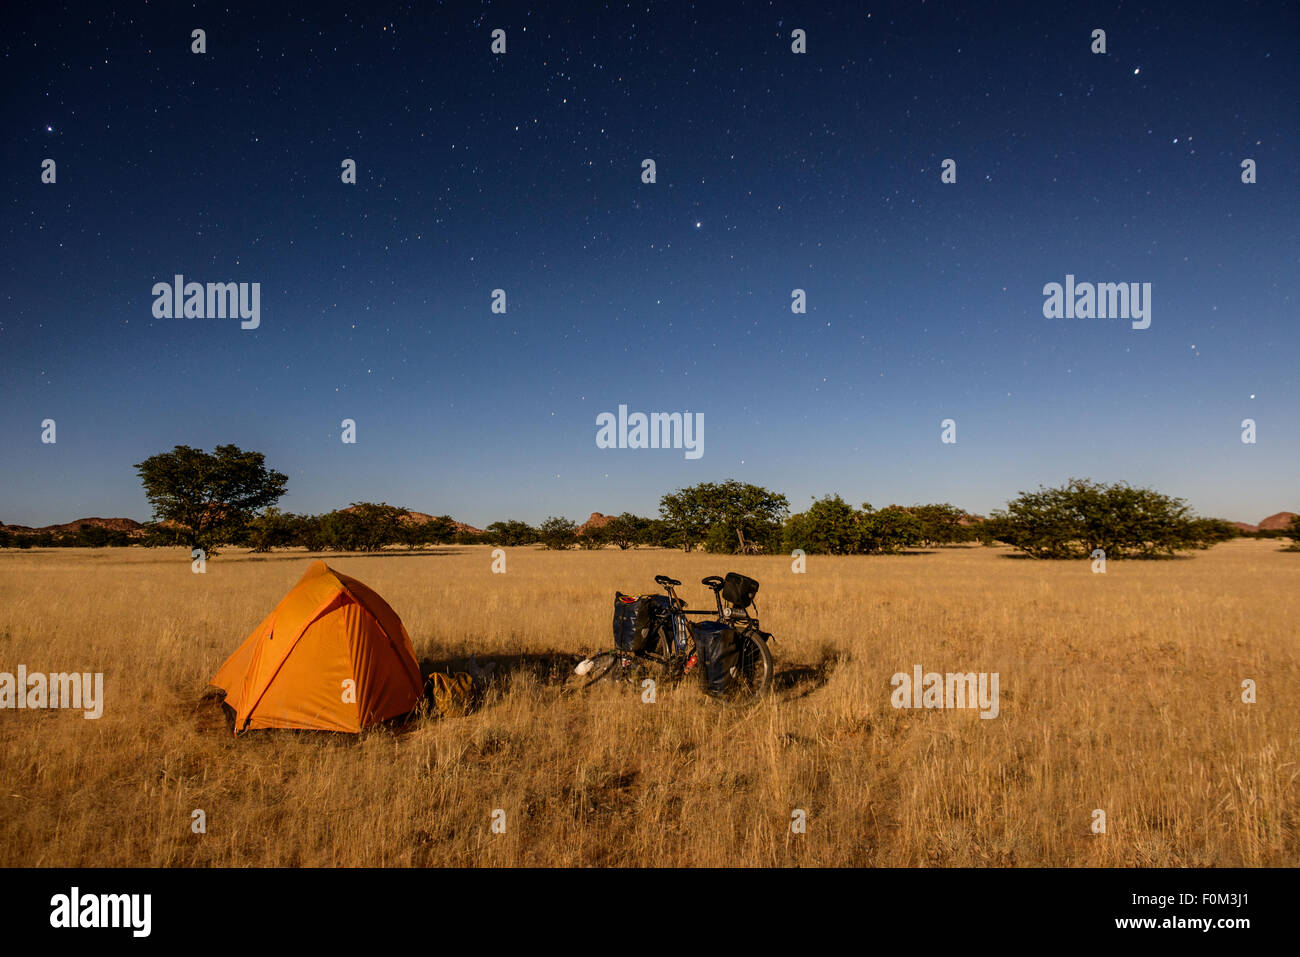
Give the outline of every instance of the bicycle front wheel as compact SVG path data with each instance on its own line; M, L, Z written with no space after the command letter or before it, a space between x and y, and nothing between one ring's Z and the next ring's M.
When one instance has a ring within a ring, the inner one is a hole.
M611 652L605 652L594 655L590 659L591 665L584 675L571 675L567 683L571 688L580 689L588 688L602 681L611 679L617 675L621 657Z

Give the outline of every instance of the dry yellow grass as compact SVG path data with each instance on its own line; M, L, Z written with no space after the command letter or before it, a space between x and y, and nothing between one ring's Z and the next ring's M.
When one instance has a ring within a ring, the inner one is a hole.
M758 609L772 632L781 687L770 700L750 710L710 702L695 685L661 689L655 705L616 687L568 697L534 670L518 669L469 718L422 719L403 733L380 729L358 737L265 732L234 740L213 701L200 700L215 669L301 575L306 553L224 554L196 576L181 550L0 551L0 671L103 671L108 702L99 721L66 711L0 711L0 865L1173 865L1290 865L1298 858L1300 558L1269 542L1237 541L1177 561L1110 563L1107 575L1091 575L1088 562L1050 563L1011 559L1005 549L965 548L903 557L809 558L807 574L793 575L787 557L732 558L661 551L558 553L510 549L506 575L493 575L484 547L324 558L378 590L399 611L423 660L585 651L608 644L612 591L651 591L656 571L681 578L687 599L703 602L702 575L738 570L761 580ZM974 711L894 710L889 677L916 664L928 670L999 672L1002 714L982 721ZM1258 703L1241 703L1244 678L1258 682ZM208 833L191 833L191 810L206 811ZM790 833L795 808L807 812L807 834ZM1107 813L1107 834L1089 831L1097 807ZM490 815L505 810L506 834L491 834Z

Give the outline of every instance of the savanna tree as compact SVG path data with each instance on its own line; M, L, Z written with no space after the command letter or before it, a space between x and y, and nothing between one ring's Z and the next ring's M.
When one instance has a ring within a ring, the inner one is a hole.
M219 446L211 453L186 446L177 446L170 452L156 454L135 465L143 484L146 496L153 509L154 519L172 529L183 543L214 555L216 545L240 540L250 522L258 512L273 505L285 494L288 476L266 467L263 453L243 450L232 444Z

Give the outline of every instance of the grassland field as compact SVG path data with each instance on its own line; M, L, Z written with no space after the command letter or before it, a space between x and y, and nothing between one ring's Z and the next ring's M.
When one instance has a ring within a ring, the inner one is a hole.
M277 731L233 737L207 681L301 575L313 555L291 550L256 556L230 549L196 575L184 549L0 550L0 671L104 672L103 717L53 710L0 710L0 866L482 865L1223 866L1292 865L1300 858L1300 556L1271 541L1237 540L1172 561L1114 561L1099 575L1085 562L1034 562L1001 547L956 547L883 557L809 557L805 574L793 573L789 556L732 557L658 550L550 552L536 548L508 549L506 574L492 574L490 548L477 546L318 556L380 592L403 619L425 671L459 665L468 654L499 663L499 676L479 711L462 718L426 718L353 736ZM566 696L561 683L576 654L608 646L613 591L652 592L655 572L679 578L693 606L709 596L699 578L734 570L758 578L762 626L775 635L776 691L755 707L711 701L694 682L660 687L653 705L619 685ZM975 710L894 709L890 676L919 665L927 671L999 673L1000 714L986 721ZM1244 680L1256 682L1257 701L1242 702ZM194 810L204 811L207 833L192 832ZM505 834L489 827L495 810L505 811ZM1105 811L1106 833L1094 833L1095 810ZM804 812L806 833L791 831L796 812Z

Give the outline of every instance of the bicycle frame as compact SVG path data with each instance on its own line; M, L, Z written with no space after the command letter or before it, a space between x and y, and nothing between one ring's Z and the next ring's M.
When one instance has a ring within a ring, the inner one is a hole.
M720 589L714 590L717 620L736 627L737 631L759 630L759 620L733 607L729 610L730 614L725 613L722 605ZM677 614L685 615L713 615L714 611L699 609L688 609L677 594L674 585L663 585ZM690 622L688 618L686 621L692 644L694 644L694 635L690 628Z

